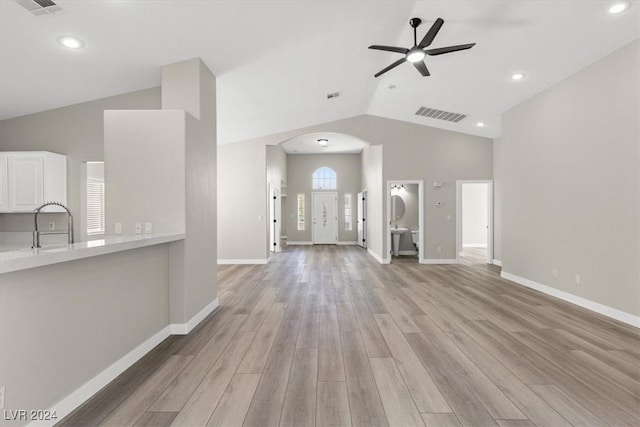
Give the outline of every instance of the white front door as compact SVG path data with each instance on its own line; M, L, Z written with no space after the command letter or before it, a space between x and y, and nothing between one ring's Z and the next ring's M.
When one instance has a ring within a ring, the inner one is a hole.
M337 197L337 193L333 192L323 192L321 193L312 193L312 200L313 222L312 236L313 244L337 244L338 236Z

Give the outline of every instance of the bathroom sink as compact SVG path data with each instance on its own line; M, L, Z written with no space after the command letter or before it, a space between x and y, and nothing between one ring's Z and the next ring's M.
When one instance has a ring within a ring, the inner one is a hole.
M398 228L391 228L391 233L394 234L403 234L407 232L408 232L408 228L404 228L400 227Z

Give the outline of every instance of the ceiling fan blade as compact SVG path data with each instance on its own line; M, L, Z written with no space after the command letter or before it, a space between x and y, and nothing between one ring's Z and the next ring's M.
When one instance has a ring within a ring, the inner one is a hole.
M382 70L380 72L376 73L374 77L376 77L376 78L390 70L396 67L406 61L406 58L401 58L401 59L393 63Z
M470 43L472 44L468 44L452 46L440 48L425 50L426 55L434 56L453 52L463 50L469 49L476 45L474 44L476 43Z
M403 54L405 54L410 50L405 48L399 47L389 46L375 45L371 45L373 46L369 46L369 49L388 51Z
M418 46L418 47L423 48L430 46L440 29L444 23L444 19L438 18L437 19L426 34Z
M430 76L430 74L426 65L424 62L425 61L417 61L419 62L414 62L414 65L417 70L423 75L421 76Z

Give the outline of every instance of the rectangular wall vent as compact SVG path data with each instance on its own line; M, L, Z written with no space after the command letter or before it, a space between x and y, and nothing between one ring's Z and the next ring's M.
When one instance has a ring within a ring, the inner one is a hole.
M39 16L44 15L53 14L62 10L57 4L50 0L16 0L16 2L22 6L35 16Z
M331 99L339 97L341 94L341 92L332 92L327 94L327 99Z
M415 114L419 116L427 117L435 119L443 120L452 122L457 123L467 117L467 115L458 113L454 113L431 108L424 107L420 107Z

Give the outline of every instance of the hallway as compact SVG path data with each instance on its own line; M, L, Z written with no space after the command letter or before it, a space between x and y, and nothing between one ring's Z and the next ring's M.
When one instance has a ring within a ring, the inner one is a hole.
M359 248L348 246L287 246L266 265L241 265L219 266L218 278L221 307L188 336L172 336L60 423L65 426L126 425L230 426L287 425L435 426L632 425L640 423L640 340L639 330L499 278L499 267L478 263L440 266L409 263L381 265Z

